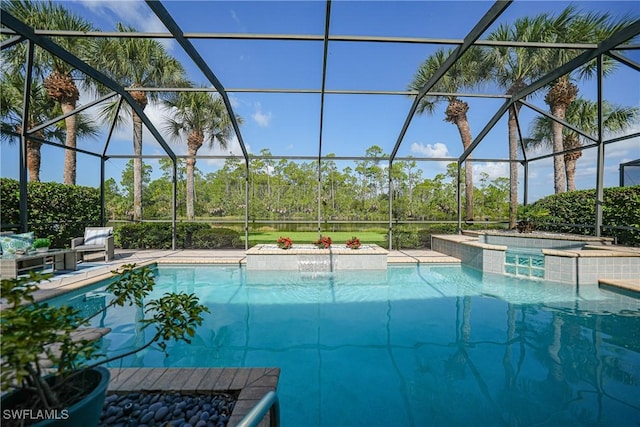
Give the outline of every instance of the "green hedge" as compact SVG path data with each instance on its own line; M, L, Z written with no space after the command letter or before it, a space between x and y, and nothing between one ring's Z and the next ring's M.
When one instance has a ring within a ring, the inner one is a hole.
M581 224L592 225L595 221L595 190L581 190L548 196L535 202L534 205L550 210L550 215L544 223L540 224L537 228L541 230L556 232L590 235L595 235L594 227L578 227L563 225L561 224ZM603 225L610 227L630 227L636 230L603 228L602 236L617 237L618 244L634 246L640 246L640 186L630 186L628 187L617 187L604 189L603 207Z
M85 226L100 226L100 198L99 189L81 186L71 186L59 183L47 182L29 182L27 186L28 198L28 230L34 232L36 237L50 237L52 241L52 246L58 248L69 247L71 238L83 236ZM2 229L18 231L20 221L19 202L19 182L13 179L5 178L0 178L0 198ZM15 227L8 227L14 223Z
M202 249L225 248L245 248L238 231L225 228L213 228L205 223L177 223L176 228L176 249ZM131 223L118 226L114 230L116 246L126 249L171 249L172 237L171 223Z

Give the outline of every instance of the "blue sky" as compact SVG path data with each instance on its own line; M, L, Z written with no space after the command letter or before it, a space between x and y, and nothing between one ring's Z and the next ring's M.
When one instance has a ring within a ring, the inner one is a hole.
M225 88L262 88L317 89L321 87L322 41L297 42L229 40L192 40L194 44ZM335 35L391 36L462 39L493 3L482 1L353 1L333 0L330 32ZM184 32L310 34L323 34L326 3L317 1L164 1L164 5ZM318 156L320 96L316 94L283 94L229 93L235 112L243 118L241 133L249 151L256 154L267 147L276 156ZM379 145L387 154L392 151L413 100L404 95L325 95L322 154L334 153L338 156L362 156L370 145ZM331 42L329 46L326 89L384 90L405 90L418 67L439 46L412 44ZM457 157L462 153L457 127L443 121L445 104L441 104L433 116L414 116L397 156L436 157ZM122 22L143 31L167 32L143 1L77 1L65 1L66 6L92 22L101 30L112 31L116 22ZM516 0L489 30L520 17L545 12L556 13L571 3L584 11L606 11L615 16L630 14L640 16L638 2L621 1L520 1ZM604 95L608 102L631 106L640 104L640 74L622 65L604 81ZM640 158L640 139L607 145L605 186L618 185L618 163ZM476 158L508 159L506 120L501 120L473 153ZM531 164L530 198L535 199L553 192L552 161L548 159ZM502 100L467 98L470 108L468 115L473 136L477 135L501 104ZM62 181L62 150L45 146L41 179L45 181ZM586 150L578 163L577 188L594 188L596 151ZM99 161L79 154L78 184L97 186ZM184 63L190 78L197 84L210 85L175 41L163 40L167 50ZM109 148L108 154L131 154L131 128L129 124L118 130ZM17 147L2 145L2 176L17 177ZM507 163L475 162L475 174L488 173L491 178L507 175ZM420 164L426 179L444 170L445 162L425 162ZM145 132L143 153L162 154L163 150L149 133ZM160 129L167 112L151 104L145 111ZM112 159L107 164L107 175L120 180L120 171L126 160ZM580 95L596 100L596 80L580 83ZM106 133L97 139L79 141L79 147L100 151L104 143ZM205 172L215 170L223 161L200 159L196 165ZM525 135L529 122L536 114L523 107L522 116ZM529 100L543 110L548 110L541 92ZM223 153L241 154L236 140ZM177 155L187 152L182 144L169 143ZM221 150L202 147L198 154L221 154ZM499 89L488 87L477 90L483 93L502 93ZM628 55L640 62L640 51ZM156 162L150 160L157 176L160 172ZM86 103L91 99L85 94L79 103ZM640 124L635 124L634 132L640 131Z

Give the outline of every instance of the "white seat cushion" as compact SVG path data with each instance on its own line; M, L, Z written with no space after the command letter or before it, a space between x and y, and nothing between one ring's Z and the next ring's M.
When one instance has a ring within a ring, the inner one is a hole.
M106 227L102 228L89 228L85 229L84 241L84 245L89 245L104 246L106 243L106 239L112 234L113 228L111 227Z

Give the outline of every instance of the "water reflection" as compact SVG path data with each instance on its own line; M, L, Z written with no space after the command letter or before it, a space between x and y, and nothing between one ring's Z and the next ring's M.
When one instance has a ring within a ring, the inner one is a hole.
M212 312L190 345L168 345L169 359L154 351L141 353L131 366L278 366L282 369L279 391L284 426L415 425L637 425L640 421L640 307L638 300L591 288L583 290L515 279L491 281L475 272L453 267L389 269L387 282L371 286L355 277L324 277L313 283L306 278L298 282L288 275L279 282L278 273L265 273L264 284L247 284L247 278L235 271L174 272L161 280L169 290L195 292L204 299ZM110 341L109 354L129 345L136 332L133 323L138 313L114 315L121 332L129 326L130 338Z

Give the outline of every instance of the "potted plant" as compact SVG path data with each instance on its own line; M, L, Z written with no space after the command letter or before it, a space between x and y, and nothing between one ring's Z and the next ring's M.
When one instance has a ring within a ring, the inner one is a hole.
M1 374L3 426L22 425L44 420L41 425L81 426L98 425L109 379L109 371L101 365L137 352L155 343L166 353L166 340L182 340L188 343L203 320L202 314L210 311L193 294L179 293L168 293L157 299L145 301L156 281L149 267L136 268L134 263L113 271L117 278L106 289L114 296L113 300L97 313L88 318L80 317L80 310L66 306L56 307L34 301L33 293L39 289L39 283L52 275L30 272L30 276L1 280L0 297L7 303L0 313L0 322L2 341L2 370ZM142 320L143 328L155 326L155 332L148 342L124 354L108 358L98 352L99 341L73 338L77 331L88 325L90 319L112 306L139 306L145 314ZM42 368L44 358L50 360L55 367L48 372Z
M277 246L282 249L286 250L291 248L293 244L292 240L288 237L280 237L277 241Z
M51 239L47 238L36 238L33 243L33 247L36 251L37 252L46 252L48 251L51 244Z
M518 206L518 216L519 220L516 226L517 230L521 233L531 233L536 229L537 225L541 219L549 215L550 213L547 209L534 205L522 205Z
M361 247L361 243L359 239L355 236L352 237L352 238L346 241L346 246L351 249L358 249Z
M332 241L330 237L326 236L320 236L320 238L313 242L314 246L321 249L328 249L331 247Z

